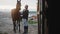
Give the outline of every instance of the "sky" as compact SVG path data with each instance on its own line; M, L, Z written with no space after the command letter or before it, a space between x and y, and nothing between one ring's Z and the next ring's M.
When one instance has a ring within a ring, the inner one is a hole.
M0 9L9 9L10 10L16 7L16 4L17 0L0 0ZM37 10L37 0L21 0L21 10L23 10L25 5L27 4L29 7L28 9L31 10Z

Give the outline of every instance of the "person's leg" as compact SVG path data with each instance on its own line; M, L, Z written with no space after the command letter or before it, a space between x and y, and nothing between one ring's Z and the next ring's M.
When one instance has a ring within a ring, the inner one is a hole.
M24 33L28 33L28 26L24 26Z
M24 26L24 33L28 33L28 22L25 18L24 21L25 19Z

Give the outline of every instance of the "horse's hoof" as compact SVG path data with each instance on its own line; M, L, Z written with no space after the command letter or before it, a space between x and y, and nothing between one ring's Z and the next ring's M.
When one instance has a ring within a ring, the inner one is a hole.
M20 31L19 34L21 34Z
M19 29L19 34L21 32Z
M15 29L18 30L18 28Z
M19 33L21 33L20 30Z
M18 26L16 26L16 30L18 30Z
M23 32L25 33L22 34L29 34L27 33Z
M16 32L13 33L16 34Z

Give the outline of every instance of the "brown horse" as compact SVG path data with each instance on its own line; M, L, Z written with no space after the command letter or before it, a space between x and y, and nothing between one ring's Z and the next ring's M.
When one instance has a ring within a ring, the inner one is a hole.
M11 14L12 19L13 23L13 27L15 34L16 32L16 22L19 26L19 33L20 31L20 24L21 16L19 15L21 15L19 11L20 10L21 10L20 6L21 8L21 4L20 1L17 1L16 8L14 9L12 9Z

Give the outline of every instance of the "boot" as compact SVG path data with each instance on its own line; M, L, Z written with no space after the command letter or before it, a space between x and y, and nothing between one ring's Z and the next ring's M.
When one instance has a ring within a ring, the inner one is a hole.
M28 26L24 26L24 33L22 34L28 34Z

